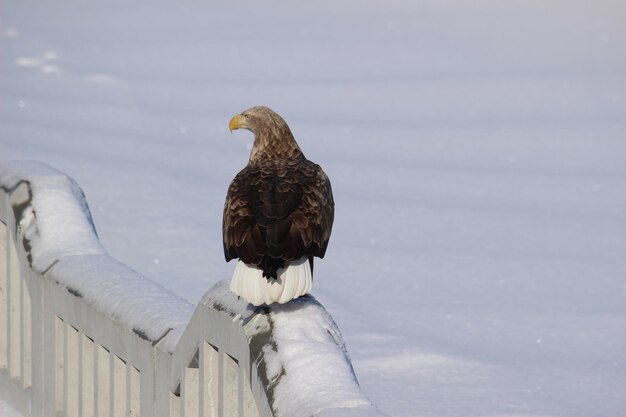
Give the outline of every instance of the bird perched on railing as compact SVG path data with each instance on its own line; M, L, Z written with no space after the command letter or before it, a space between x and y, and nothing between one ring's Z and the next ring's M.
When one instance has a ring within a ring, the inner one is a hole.
M330 181L320 166L306 159L287 124L282 117L267 107L257 106L244 111L230 119L229 130L246 129L254 133L255 137L248 164L232 181L227 193L223 219L223 242L226 261L239 258L229 287L231 291L250 303L256 305L277 303L285 303L309 292L312 285L313 256L324 258L331 232L334 216L334 203Z

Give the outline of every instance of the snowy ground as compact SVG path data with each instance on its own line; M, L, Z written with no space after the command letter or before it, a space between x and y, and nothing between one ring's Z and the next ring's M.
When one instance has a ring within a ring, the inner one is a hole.
M390 416L485 416L624 417L626 406L626 5L619 1L575 2L512 1L316 2L314 6L289 2L121 1L4 2L0 22L0 160L39 159L69 174L84 188L103 245L115 257L194 303L213 283L230 276L234 265L223 262L220 231L223 201L228 183L246 162L252 139L247 133L228 134L229 117L251 105L267 104L286 117L307 156L322 165L332 180L337 207L335 228L326 259L317 263L314 293L333 315L343 333L364 391Z

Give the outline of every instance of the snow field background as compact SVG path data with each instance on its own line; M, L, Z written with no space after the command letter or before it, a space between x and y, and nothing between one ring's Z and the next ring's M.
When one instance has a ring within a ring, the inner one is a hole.
M335 226L326 258L317 262L313 293L333 316L342 331L362 387L376 405L392 416L625 416L626 403L626 5L618 1L581 2L409 1L298 4L273 2L68 1L48 3L27 0L5 3L0 19L0 160L39 159L72 176L85 191L101 242L112 256L195 304L212 284L231 275L235 264L224 263L221 240L222 209L228 182L246 164L252 137L244 132L228 133L229 117L257 103L269 105L287 120L307 157L321 164L332 181L337 206Z

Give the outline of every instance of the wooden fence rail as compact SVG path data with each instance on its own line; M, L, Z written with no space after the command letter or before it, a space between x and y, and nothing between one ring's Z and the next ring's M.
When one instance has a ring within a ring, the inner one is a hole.
M228 291L228 284L223 281L214 286L195 307L110 257L99 243L83 193L72 179L46 165L31 162L0 165L0 398L25 415L34 416L100 417L145 416L217 417L304 416L382 416L361 392L336 325L321 305L312 297L304 297L285 306L255 308L240 301ZM321 335L315 342L325 352L312 370L292 365L280 351L307 344L307 340L281 339L277 327L287 313L312 332ZM335 375L335 385L329 388L321 375ZM316 320L299 319L303 310ZM294 380L307 381L305 390ZM319 387L312 399L311 388L316 389L316 383Z

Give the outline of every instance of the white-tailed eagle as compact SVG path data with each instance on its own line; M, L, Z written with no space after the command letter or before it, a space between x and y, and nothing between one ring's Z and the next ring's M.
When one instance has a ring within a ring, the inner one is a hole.
M257 106L244 111L231 119L229 125L231 131L244 128L253 132L255 137L248 164L232 181L227 192L223 218L223 244L226 261L239 258L231 283L230 290L250 303L256 305L277 303L285 303L309 292L312 285L313 256L323 258L327 248L334 218L334 203L330 181L320 166L306 159L286 122L276 113L267 107Z

